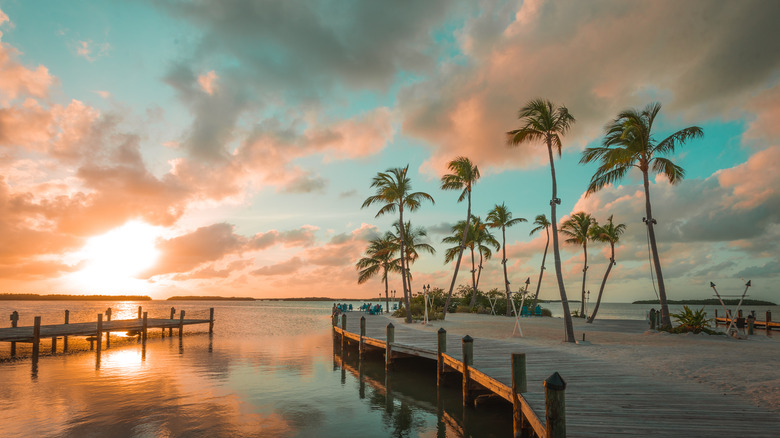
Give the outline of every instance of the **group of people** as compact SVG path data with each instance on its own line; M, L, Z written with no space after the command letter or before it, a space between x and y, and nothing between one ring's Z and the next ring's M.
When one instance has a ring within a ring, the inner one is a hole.
M364 303L359 307L358 311L363 311L371 315L383 313L383 307L379 304ZM335 303L332 310L334 315L340 313L349 311L353 311L353 305L345 303Z

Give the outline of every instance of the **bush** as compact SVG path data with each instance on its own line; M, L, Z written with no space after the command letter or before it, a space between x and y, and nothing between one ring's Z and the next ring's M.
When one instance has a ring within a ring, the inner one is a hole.
M550 309L544 308L542 308L541 315L542 316L548 317L552 317L552 313Z
M703 332L710 334L716 333L716 332L708 328L711 320L707 318L703 307L697 311L693 311L687 306L683 306L683 311L679 313L675 313L669 314L673 317L681 324L667 331L674 333L683 333L692 332L697 334Z

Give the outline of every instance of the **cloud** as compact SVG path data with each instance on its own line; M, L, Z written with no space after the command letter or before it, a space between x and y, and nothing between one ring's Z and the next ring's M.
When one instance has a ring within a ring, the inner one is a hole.
M424 140L431 146L432 157L423 165L423 170L439 175L450 156L467 155L485 169L528 168L547 162L545 147L533 143L508 152L503 133L518 126L516 111L530 99L541 96L568 107L577 120L571 133L564 138L564 147L579 147L600 136L602 125L623 108L644 106L650 99L669 103L666 117L692 119L741 116L738 108L748 100L779 70L780 58L764 55L780 48L772 18L780 12L780 4L756 1L712 3L692 1L631 2L611 1L568 3L563 7L555 2L527 1L512 16L504 3L483 3L482 13L467 20L457 37L462 56L440 65L437 74L402 88L398 95L403 134ZM658 23L664 23L664 32L658 32Z
M54 82L54 77L50 75L49 71L45 66L39 65L33 69L28 68L17 61L20 52L6 43L0 41L0 103L7 105L9 101L25 96L41 98L46 97L50 88ZM9 21L6 14L0 11L0 26ZM0 39L3 33L0 32Z
M284 262L278 263L273 265L265 266L251 272L254 275L261 276L265 276L288 275L297 272L305 263L298 257L294 257Z
M216 82L218 77L214 70L212 70L207 73L200 75L197 80L202 89L209 95L213 95L216 89Z
M75 49L77 56L82 57L90 62L93 62L99 58L107 55L111 48L110 44L106 42L97 44L90 40L78 41L75 44Z
M287 193L310 193L314 192L319 193L324 193L324 190L327 185L327 180L318 176L313 176L307 173L305 173L300 175L282 187L281 191Z

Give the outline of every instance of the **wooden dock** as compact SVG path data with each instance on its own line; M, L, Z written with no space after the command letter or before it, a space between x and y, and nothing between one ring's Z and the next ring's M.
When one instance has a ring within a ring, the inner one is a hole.
M138 319L111 320L111 308L106 311L107 320L103 320L103 314L98 314L95 322L69 323L69 312L65 310L65 322L61 324L52 324L42 325L40 316L35 317L33 326L17 327L18 313L14 311L11 315L12 326L7 328L0 328L0 342L11 342L10 354L13 358L16 354L16 343L32 343L32 358L34 374L36 372L41 339L51 338L51 353L57 353L57 339L63 339L62 352L68 352L68 337L86 337L92 348L97 347L98 362L102 347L104 333L117 332L134 332L140 335L144 348L145 346L149 329L161 329L164 338L166 328L170 336L174 335L172 330L177 329L179 337L183 337L184 325L209 324L209 334L213 333L214 317L214 308L209 308L209 319L185 319L186 312L181 309L178 320L174 318L175 309L171 308L170 318L148 318L148 314L139 305L138 310ZM110 336L105 336L106 348L110 347Z
M479 394L492 393L514 404L516 435L544 437L560 436L595 437L620 436L665 436L710 437L716 435L778 436L780 429L780 414L750 404L743 400L694 383L655 376L648 371L632 368L630 364L622 364L576 354L577 345L570 349L551 348L501 340L460 338L439 330L438 334L412 328L402 323L388 330L389 317L365 315L364 325L361 329L361 313L351 312L345 320L334 321L334 335L344 348L358 347L360 354L372 350L384 352L386 366L390 367L397 357L413 356L437 362L440 373L454 372L463 376L464 404L472 404ZM566 402L558 406L550 406L555 399ZM524 373L518 365L523 354ZM444 350L439 354L440 344Z

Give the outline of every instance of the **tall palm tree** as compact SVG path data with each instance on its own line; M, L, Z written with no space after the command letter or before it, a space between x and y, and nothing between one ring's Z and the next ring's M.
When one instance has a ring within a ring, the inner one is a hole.
M574 214L566 221L562 225L560 233L566 237L565 242L571 244L580 245L583 247L584 255L583 275L582 284L582 298L580 312L579 310L580 317L584 318L585 292L586 280L588 265L587 244L590 239L590 231L591 227L598 224L589 213L579 212Z
M550 221L552 229L554 259L560 295L564 314L565 342L575 342L572 319L570 313L562 273L558 240L556 206L561 202L557 197L557 184L554 165L553 146L557 151L560 157L562 147L561 136L566 134L575 120L566 107L556 107L550 100L536 99L529 102L519 110L518 117L521 123L521 128L507 132L507 141L510 146L517 146L521 144L533 142L542 142L546 144L549 158L552 181L551 217Z
M371 240L363 258L359 259L355 267L359 271L358 284L363 284L380 272L382 273L382 280L385 284L386 300L387 307L389 310L389 295L388 272L400 272L400 259L394 259L394 255L397 247L396 242L396 238L392 233L388 232L383 236L377 237Z
M525 218L518 217L513 219L511 211L503 203L500 205L496 204L493 209L489 212L486 218L488 226L492 228L501 228L502 234L502 242L501 247L503 256L502 261L505 284L507 304L506 316L511 316L511 309L510 302L511 298L510 283L508 279L507 269L506 246L506 239L505 232L507 227L510 227L522 222L526 222Z
M619 224L615 225L613 222L613 217L611 214L606 225L596 225L590 230L591 240L599 242L609 243L611 252L608 265L601 284L596 304L591 315L586 323L592 323L596 316L601 300L607 279L611 271L612 266L616 264L615 257L615 244L619 241L620 237L624 232L626 228L626 224Z
M394 168L388 169L384 172L379 172L372 180L370 187L375 189L375 194L367 198L363 203L361 208L365 208L375 204L383 204L375 217L394 212L398 209L399 215L400 268L402 272L407 272L405 261L404 230L404 221L403 214L405 209L411 212L419 209L423 201L427 200L434 204L434 199L429 194L422 192L411 192L411 180L407 175L409 166L402 168ZM406 275L402 275L402 282L406 312L406 322L411 324L410 298Z
M498 250L500 245L488 228L486 224L482 222L480 217L474 217L472 222L471 231L473 236L472 253L472 265L474 265L474 253L473 249L476 248L479 255L479 262L477 266L477 273L476 280L474 284L474 291L470 303L470 309L476 304L477 292L483 266L483 259L488 260L492 258L492 250L489 248L492 247Z
M406 251L407 269L407 280L410 292L412 291L411 280L412 282L411 266L419 257L419 252L426 252L430 254L435 254L436 250L432 245L420 241L421 238L427 237L427 231L422 227L413 227L408 220L404 226L405 234L405 239L404 246ZM397 234L400 229L398 221L394 225ZM395 238L397 243L400 239L396 235L390 234Z
M545 268L545 264L547 251L549 246L550 236L549 229L551 225L544 214L536 216L534 223L535 227L530 231L529 235L532 235L541 230L544 229L546 233L547 238L540 271L540 275L537 286L536 291L533 302L532 308L536 307L542 279Z
M479 178L480 174L478 167L471 162L467 157L460 156L448 163L448 169L452 172L441 177L441 190L462 190L458 200L460 202L467 198L467 214L464 229L468 228L471 215L471 196L472 188ZM464 233L460 245L455 268L452 280L443 311L443 318L445 318L449 306L456 281L462 257L462 254L466 244L467 233Z
M659 142L654 139L652 132L654 122L661 108L661 103L650 103L644 110L632 109L625 110L605 127L606 134L601 147L586 148L579 162L583 164L598 160L601 164L591 179L586 196L598 191L608 184L619 181L633 168L639 169L642 174L645 196L646 224L658 286L662 323L666 327L671 327L671 323L665 287L654 229L657 222L652 214L650 198L649 173L665 175L671 184L679 183L684 177L684 169L674 164L670 159L660 156L673 154L678 146L685 144L688 140L703 136L703 130L697 126L688 127L675 132Z

